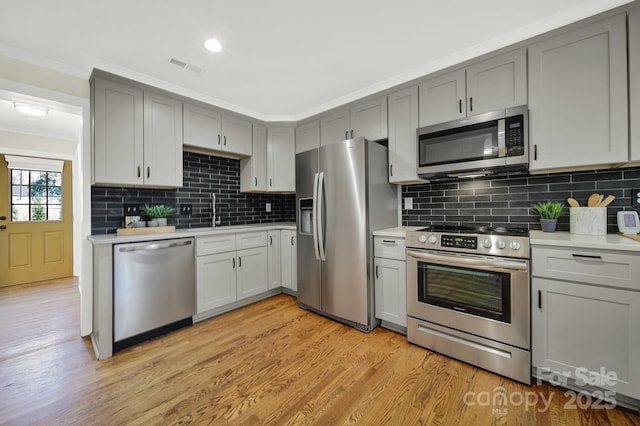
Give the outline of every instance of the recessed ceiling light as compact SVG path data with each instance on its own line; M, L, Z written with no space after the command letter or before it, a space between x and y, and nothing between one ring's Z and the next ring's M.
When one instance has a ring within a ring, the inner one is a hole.
M219 41L215 39L209 39L205 42L205 46L209 51L217 53L222 51L222 47Z
M48 110L43 107L26 104L20 103L14 103L14 108L19 111L25 114L36 117L40 117L44 116L48 114Z

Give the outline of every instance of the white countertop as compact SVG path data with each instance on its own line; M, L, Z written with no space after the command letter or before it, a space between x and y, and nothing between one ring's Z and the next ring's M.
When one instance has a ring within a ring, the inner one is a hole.
M118 236L114 234L92 235L87 238L94 244L116 244L143 241L161 240L166 239L192 237L199 237L211 235L220 235L232 233L239 233L274 230L280 229L289 230L296 230L296 226L295 222L277 222L271 223L226 226L221 226L214 228L204 228L176 229L176 231L171 233Z
M635 241L617 234L595 235L588 235L572 234L568 232L544 232L533 229L530 233L530 246L537 246L542 245L549 246L553 246L583 248L600 249L627 251L636 251L640 252L640 242Z
M373 234L375 236L397 238L405 238L406 232L413 231L424 228L424 226L401 226L399 227L395 227L374 231Z

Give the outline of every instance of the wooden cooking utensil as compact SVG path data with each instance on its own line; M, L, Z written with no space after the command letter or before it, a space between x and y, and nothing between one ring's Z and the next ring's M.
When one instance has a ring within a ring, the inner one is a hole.
M615 196L611 195L609 195L602 201L596 206L601 207L605 207L609 205L615 198Z
M596 193L590 195L587 201L587 206L590 207L596 207L598 203L599 203L601 199L600 200L601 195Z
M569 198L568 197L567 202L571 207L580 207L579 202L573 198Z

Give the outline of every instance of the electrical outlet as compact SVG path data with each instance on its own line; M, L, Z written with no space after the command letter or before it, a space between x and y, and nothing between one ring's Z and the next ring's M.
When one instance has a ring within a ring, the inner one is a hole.
M192 204L181 204L180 207L180 214L185 215L190 215L192 212Z
M412 210L413 208L413 199L412 197L408 197L404 199L404 209L407 210Z
M632 192L632 206L635 208L640 208L640 189L633 189Z
M271 212L271 210L272 212L271 203L266 203L266 212Z
M124 208L124 215L127 216L137 216L141 213L140 212L139 206L130 204L126 204Z

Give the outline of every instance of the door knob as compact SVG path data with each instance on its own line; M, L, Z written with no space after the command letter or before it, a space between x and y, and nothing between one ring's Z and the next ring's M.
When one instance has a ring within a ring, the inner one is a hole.
M7 219L7 217L3 215L4 216L0 216L0 220L4 220L3 221Z
M4 230L8 227L6 225L0 225L0 230Z

